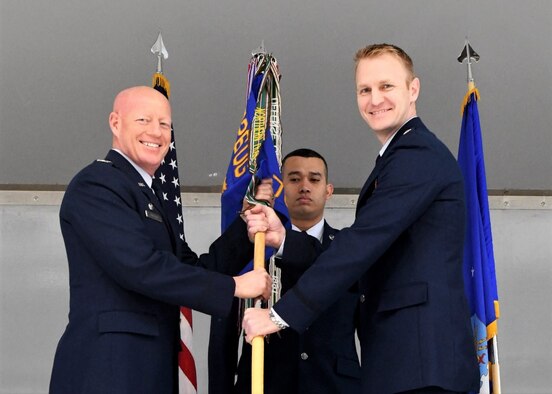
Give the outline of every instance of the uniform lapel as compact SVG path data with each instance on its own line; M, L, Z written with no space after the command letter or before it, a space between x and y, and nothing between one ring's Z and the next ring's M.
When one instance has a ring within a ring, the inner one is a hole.
M124 172L139 188L146 197L149 202L148 204L148 208L161 216L165 225L171 236L171 243L174 251L176 251L176 238L178 233L173 228L170 220L168 220L163 204L150 187L145 182L141 175L136 170L129 161L117 152L111 149L106 156L106 160L112 162L114 166Z
M384 161L383 157L376 160L376 164L370 175L362 188L358 198L356 211L358 212L359 207L363 205L366 200L370 197L374 190L376 186L377 176L378 178L379 173Z
M330 246L331 242L334 238L336 232L337 232L334 228L330 227L326 221L324 221L324 227L322 237L322 246L323 250L325 250Z
M357 204L356 211L358 212L359 209L372 194L377 186L377 179L380 172L384 165L387 158L392 150L392 148L399 140L403 136L407 134L417 127L422 121L416 116L403 125L393 138L384 153L382 157L377 157L375 166L360 192Z

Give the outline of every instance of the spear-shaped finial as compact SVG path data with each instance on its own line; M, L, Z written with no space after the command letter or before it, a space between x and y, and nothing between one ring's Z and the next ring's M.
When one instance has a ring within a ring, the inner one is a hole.
M156 41L152 47L151 50L152 53L157 56L158 61L157 66L157 73L163 74L162 60L168 58L168 53L165 46L164 45L161 33L160 32Z
M468 88L470 89L475 87L475 83L473 78L471 66L472 62L478 62L480 58L479 54L476 53L469 43L468 39L466 38L464 47L459 57L457 59L461 64L465 59L467 63L467 76Z
M151 51L153 54L157 56L157 69L152 78L152 86L163 94L168 98L170 97L170 84L168 80L164 77L163 72L163 67L162 60L168 58L168 53L164 45L161 33L159 33L158 37L154 45L152 46Z

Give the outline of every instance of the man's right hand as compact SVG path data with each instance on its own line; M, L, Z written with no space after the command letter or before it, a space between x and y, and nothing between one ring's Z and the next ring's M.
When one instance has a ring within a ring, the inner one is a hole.
M260 296L265 300L269 299L272 289L272 281L270 276L264 268L258 268L241 275L233 277L235 284L235 291L234 296L236 297L245 299L250 298L255 298Z
M254 241L255 235L258 232L265 232L265 244L274 248L279 249L285 237L285 229L283 225L273 209L263 205L255 205L244 213L244 216L247 223L248 231L248 235L251 241Z

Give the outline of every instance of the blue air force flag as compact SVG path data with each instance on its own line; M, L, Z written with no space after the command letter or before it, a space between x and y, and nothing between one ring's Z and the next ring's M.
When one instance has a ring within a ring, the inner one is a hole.
M499 387L498 361L496 344L497 322L499 315L498 299L492 238L481 131L477 103L480 94L474 86L468 92L464 101L462 122L459 147L458 162L464 177L467 215L464 251L464 276L466 291L471 313L472 325L480 370L481 384L481 393L498 393L493 388Z

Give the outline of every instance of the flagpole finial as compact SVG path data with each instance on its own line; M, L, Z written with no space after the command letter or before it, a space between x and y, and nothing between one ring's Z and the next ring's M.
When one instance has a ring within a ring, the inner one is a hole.
M266 54L266 50L264 44L264 40L261 40L261 42L260 46L256 48L256 49L252 51L252 56L254 56L260 54Z
M157 66L157 73L163 74L162 60L168 58L168 52L165 46L164 45L162 37L161 32L159 32L158 37L156 41L152 47L151 50L152 53L157 56L158 61Z
M474 88L475 84L471 68L472 62L478 62L480 58L479 54L473 49L469 43L468 39L466 36L465 45L460 55L457 59L461 64L466 60L467 66L467 80L469 89Z

